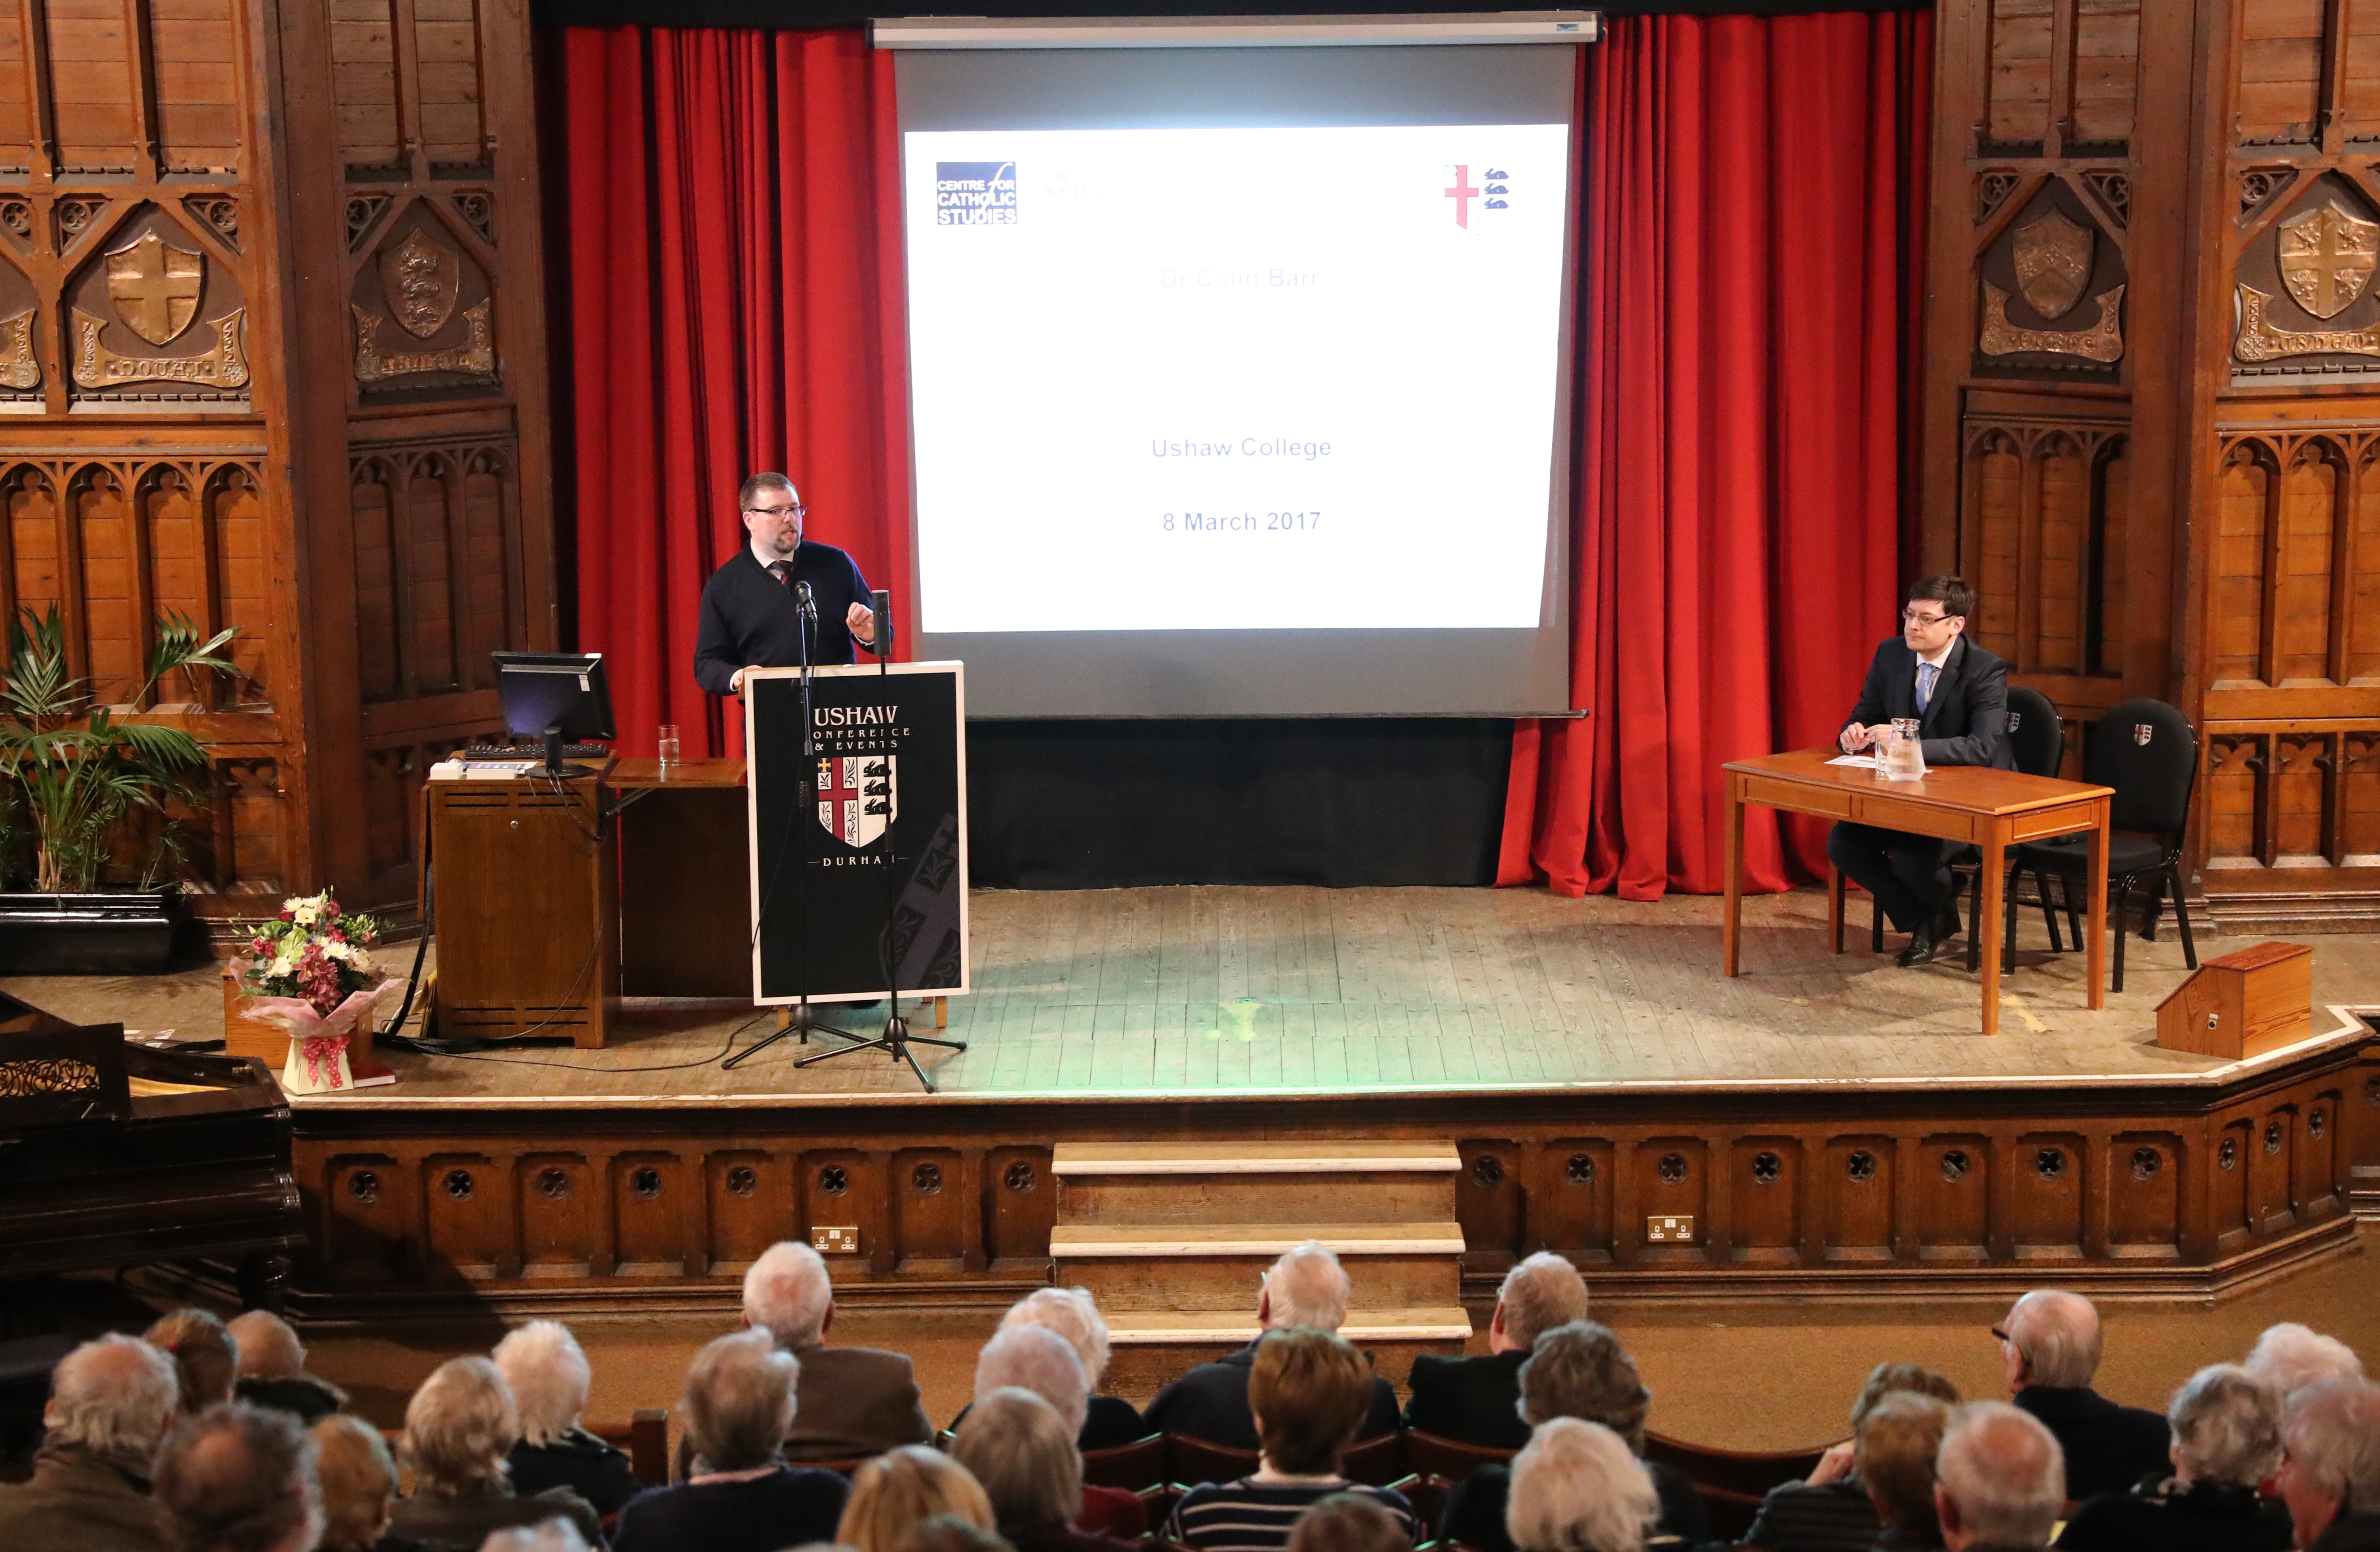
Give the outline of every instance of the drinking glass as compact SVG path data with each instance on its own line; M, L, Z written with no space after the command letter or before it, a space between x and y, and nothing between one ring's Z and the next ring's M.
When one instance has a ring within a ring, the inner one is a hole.
M658 746L660 769L665 774L680 764L680 740L678 725L664 724L660 726Z

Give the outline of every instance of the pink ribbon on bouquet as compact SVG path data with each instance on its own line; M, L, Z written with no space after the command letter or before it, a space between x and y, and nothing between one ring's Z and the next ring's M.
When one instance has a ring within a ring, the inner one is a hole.
M309 1083L336 1089L343 1086L338 1078L339 1061L358 1024L368 1021L384 996L403 984L385 980L377 986L350 994L326 1016L318 1012L309 999L298 997L250 996L246 1008L253 1016L287 1029L299 1059L305 1066Z
M335 1090L343 1087L338 1058L345 1052L349 1037L344 1034L298 1039L300 1058L305 1063L309 1082Z

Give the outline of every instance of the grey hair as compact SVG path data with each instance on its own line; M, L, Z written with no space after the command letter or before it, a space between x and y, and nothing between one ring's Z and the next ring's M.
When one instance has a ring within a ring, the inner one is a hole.
M2176 1464L2192 1478L2252 1487L2273 1472L2281 1453L2280 1410L2277 1397L2266 1384L2241 1366L2218 1363L2203 1368L2177 1390L2168 1410Z
M2051 1388L2079 1388L2090 1386L2103 1353L2103 1337L2095 1308L2081 1295L2059 1289L2037 1289L2022 1296L2011 1309L2005 1326L2013 1344L2024 1357L2033 1383Z
M1648 1475L1625 1441L1603 1425L1564 1416L1539 1424L1529 1442L1512 1460L1505 1517L1507 1529L1518 1552L1639 1552L1648 1526L1658 1519L1660 1504Z
M1073 1344L1091 1388L1096 1392L1111 1359L1110 1329L1087 1288L1070 1289L1047 1288L1037 1289L1011 1307L1002 1317L1002 1329L1026 1324L1039 1325L1056 1331Z
M1512 1266L1500 1288L1498 1301L1503 1311L1506 1336L1519 1346L1531 1346L1540 1335L1555 1326L1588 1319L1589 1292L1572 1263L1551 1252L1539 1251Z
M743 1281L743 1311L750 1325L769 1331L779 1345L794 1350L818 1343L832 1300L831 1282L823 1261L811 1247L794 1241L778 1241L762 1253L748 1269Z
M1080 1435L1087 1414L1090 1385L1075 1349L1062 1334L1040 1325L1021 1325L1002 1329L982 1348L975 1374L974 1395L978 1401L1002 1388L1015 1387L1033 1392L1054 1408L1072 1437Z
M1309 1240L1278 1257L1264 1276L1264 1287L1269 1296L1269 1327L1281 1328L1303 1326L1335 1333L1344 1322L1351 1294L1350 1280L1337 1255L1316 1240Z
M2286 1405L2284 1432L2289 1461L2322 1495L2338 1500L2340 1513L2380 1513L2380 1386L2360 1378L2320 1381L2293 1394Z
M2065 1497L2065 1468L2061 1448L2045 1425L2026 1412L2001 1401L1976 1401L1955 1410L1945 1431L1936 1464L1939 1488L1958 1511L1960 1527L1977 1543L2029 1547L2046 1546L2062 1512Z
M951 1457L973 1474L990 1498L998 1528L1011 1534L1075 1520L1082 1510L1082 1465L1075 1441L1080 1424L1070 1424L1040 1394L1014 1386L979 1391L952 1446Z
M468 1356L449 1360L433 1372L407 1402L400 1454L415 1473L419 1492L433 1497L468 1497L504 1477L504 1460L520 1436L517 1413L511 1392L494 1365L484 1357Z
M793 1354L777 1348L765 1331L748 1330L716 1338L702 1349L687 1368L681 1401L686 1436L694 1453L713 1472L751 1470L775 1461L796 1411L799 1363Z
M1516 1408L1523 1420L1536 1426L1559 1416L1592 1421L1614 1431L1634 1450L1642 1452L1645 1421L1653 1398L1626 1350L1610 1328L1591 1320L1560 1325L1540 1335L1516 1375L1520 1394Z
M2244 1367L2272 1387L2283 1399L2308 1385L2329 1379L2364 1377L2359 1356L2341 1340L2314 1331L2301 1323L2279 1323L2264 1330L2244 1362Z
M589 1548L574 1523L566 1518L553 1517L530 1527L516 1527L492 1532L480 1545L478 1552L589 1552Z
M313 1443L291 1413L235 1401L219 1403L183 1422L160 1448L153 1471L152 1499L173 1552L275 1552L292 1543L310 1548L318 1543L323 1525Z
M304 1372L306 1350L289 1324L273 1312L260 1309L245 1312L229 1321L225 1327L237 1350L237 1372L241 1376L271 1380L295 1377Z
M491 1358L515 1396L522 1436L532 1447L546 1448L577 1426L588 1401L591 1382L591 1367L574 1334L558 1321L532 1321L508 1333L494 1349Z
M171 1357L141 1338L111 1333L75 1348L55 1366L44 1423L65 1443L100 1451L120 1451L145 1457L152 1453L175 1421L180 1400L178 1372Z

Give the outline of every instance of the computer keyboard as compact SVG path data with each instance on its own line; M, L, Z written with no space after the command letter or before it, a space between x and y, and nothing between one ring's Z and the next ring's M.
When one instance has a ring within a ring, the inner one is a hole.
M514 744L474 744L460 751L457 757L468 762L516 761L528 759L543 760L545 750L540 742ZM591 742L570 742L561 745L561 754L565 760L607 759L613 752L608 744Z

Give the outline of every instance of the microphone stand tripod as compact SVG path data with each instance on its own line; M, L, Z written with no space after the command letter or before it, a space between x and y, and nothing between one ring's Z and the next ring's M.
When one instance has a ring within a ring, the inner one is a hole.
M940 1092L910 1050L911 1044L923 1044L961 1052L967 1048L964 1042L940 1037L912 1034L899 1008L899 964L891 925L898 911L900 889L893 849L893 828L889 816L882 836L887 890L885 923L880 935L880 964L888 984L888 1015L880 1036L802 1057L794 1065L799 1069L828 1059L868 1050L884 1050L891 1060L905 1061L926 1092L932 1094ZM878 605L874 648L879 657L880 678L887 677L892 640L889 593L880 592L875 595Z
M795 807L789 820L797 834L814 811L815 759L813 744L810 632L817 615L808 583L795 582L800 649L801 728L800 775L795 789ZM811 1007L807 989L805 936L797 932L795 942L795 972L799 990L796 1002L785 1009L787 1022L763 1040L722 1063L722 1069L732 1069L792 1034L806 1046L811 1033L831 1034L857 1043L865 1037L820 1020ZM798 861L806 867L808 859L806 845ZM797 893L807 886L797 882Z

